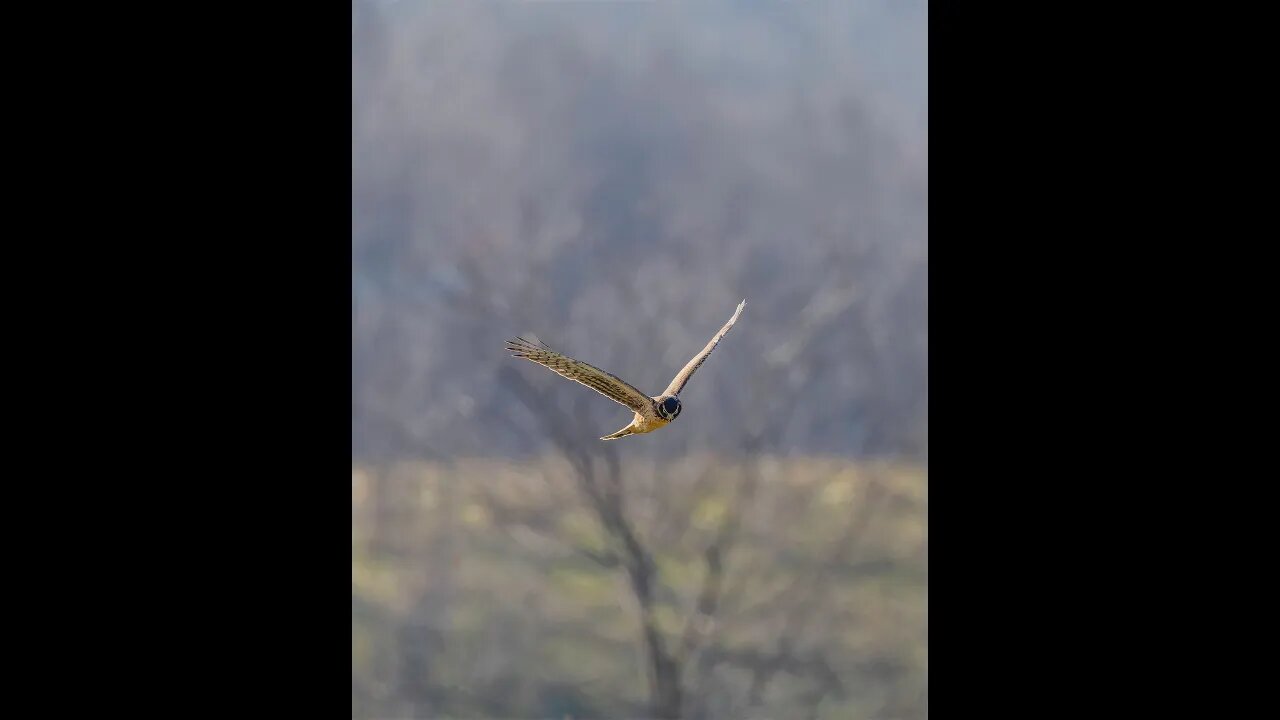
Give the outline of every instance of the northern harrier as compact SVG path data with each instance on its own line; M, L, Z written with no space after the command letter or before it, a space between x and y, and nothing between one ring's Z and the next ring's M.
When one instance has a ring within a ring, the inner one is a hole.
M613 375L589 364L569 357L551 349L540 341L536 344L520 338L508 341L507 348L516 357L526 359L544 366L561 375L584 385L633 410L635 414L630 424L618 431L599 439L612 440L634 434L649 433L670 423L680 414L682 407L678 395L697 369L708 357L735 323L746 304L744 299L737 307L734 314L702 350L687 363L660 396L650 397L628 383Z

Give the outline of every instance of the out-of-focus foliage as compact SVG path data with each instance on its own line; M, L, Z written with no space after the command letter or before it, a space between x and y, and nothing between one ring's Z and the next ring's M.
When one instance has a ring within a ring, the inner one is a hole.
M690 389L683 432L692 447L728 450L733 442L722 429L745 411L734 389L749 380L763 357L788 354L796 326L810 316L831 316L797 362L804 376L784 390L803 409L785 430L787 448L824 454L925 452L927 432L927 147L922 123L925 14L920 4L838 2L703 4L586 2L355 2L353 6L353 449L358 457L512 454L545 450L545 442L510 422L510 398L492 378L509 360L500 349L507 336L532 334L656 394L746 297L749 303L740 325ZM606 403L583 408L608 432L622 426Z
M634 600L622 576L581 550L603 552L608 546L589 510L580 502L564 460L553 457L530 462L458 459L447 463L418 463L353 470L353 717L645 717L647 697ZM726 588L714 620L698 627L706 643L686 664L689 717L922 717L926 661L926 539L923 470L917 466L881 463L853 464L838 458L785 459L765 457L755 461L761 483L732 552L725 559ZM669 644L679 643L706 572L700 559L747 468L725 457L688 456L676 468L630 463L623 474L638 532L651 547L663 578L655 615ZM418 673L417 696L405 696L406 673ZM404 643L419 643L411 652L385 652Z
M435 2L352 0L352 714L354 718L742 718L923 718L927 710L927 276L926 5L901 0L738 3L594 2ZM509 336L536 337L656 395L745 299L741 320L682 393L683 412L673 425L651 434L604 444L595 438L626 425L630 411L502 350Z

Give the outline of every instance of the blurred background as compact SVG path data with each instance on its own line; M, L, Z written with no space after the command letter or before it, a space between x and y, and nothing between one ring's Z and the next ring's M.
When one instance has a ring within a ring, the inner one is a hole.
M924 718L927 713L927 202L927 3L908 1L709 3L574 1L435 2L352 0L352 718ZM596 439L629 423L630 410L503 350L509 337L536 338L657 395L745 299L744 315L684 390L681 418L659 432L606 443Z

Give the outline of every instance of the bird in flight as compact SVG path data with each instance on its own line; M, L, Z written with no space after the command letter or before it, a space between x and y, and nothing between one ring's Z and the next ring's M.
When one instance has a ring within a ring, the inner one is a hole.
M612 440L634 434L648 433L667 425L678 417L682 409L679 394L694 373L713 351L736 322L745 305L745 298L737 307L733 315L698 354L694 356L672 380L664 392L657 396L648 396L630 384L611 374L594 366L559 353L539 341L535 343L519 338L507 341L507 349L512 352L514 357L526 359L544 366L562 376L586 386L634 411L634 418L627 426L599 439Z

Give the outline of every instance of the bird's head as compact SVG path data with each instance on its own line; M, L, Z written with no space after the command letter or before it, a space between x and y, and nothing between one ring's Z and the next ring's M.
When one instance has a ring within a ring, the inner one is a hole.
M670 421L674 420L680 413L682 408L681 403L678 397L673 395L660 399L657 403L657 411L660 417L665 420Z

